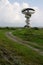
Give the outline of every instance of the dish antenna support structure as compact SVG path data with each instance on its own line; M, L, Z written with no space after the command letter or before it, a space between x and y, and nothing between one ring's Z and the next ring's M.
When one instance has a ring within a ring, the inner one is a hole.
M27 9L23 9L22 12L25 16L26 20L26 24L25 27L29 27L29 24L31 15L35 13L35 10L31 8L25 8Z

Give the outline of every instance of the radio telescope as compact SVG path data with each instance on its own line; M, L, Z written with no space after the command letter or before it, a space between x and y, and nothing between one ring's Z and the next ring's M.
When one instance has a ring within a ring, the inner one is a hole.
M25 27L29 27L29 23L31 15L35 13L35 10L31 8L26 8L22 10L22 12L25 16L26 20L26 24Z

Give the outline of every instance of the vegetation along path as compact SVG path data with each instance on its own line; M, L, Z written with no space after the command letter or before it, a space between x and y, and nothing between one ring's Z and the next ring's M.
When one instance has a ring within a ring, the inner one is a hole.
M33 42L29 42L25 41L20 38L18 38L18 37L13 35L12 32L6 32L6 36L12 40L19 43L20 44L24 45L28 47L37 52L41 55L43 55L43 51L37 48L35 48L27 43L31 43L35 44Z

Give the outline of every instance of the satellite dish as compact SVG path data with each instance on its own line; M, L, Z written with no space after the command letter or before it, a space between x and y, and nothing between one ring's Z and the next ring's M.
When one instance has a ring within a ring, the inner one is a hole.
M30 20L29 20L31 16L31 15L35 13L35 10L32 8L26 8L22 10L22 12L25 16L26 20L26 26L29 27L29 24L28 24Z

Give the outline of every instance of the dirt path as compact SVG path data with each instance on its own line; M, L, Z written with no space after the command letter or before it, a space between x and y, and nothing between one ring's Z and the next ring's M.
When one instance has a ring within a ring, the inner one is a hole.
M10 39L18 43L26 46L37 52L41 55L43 55L43 51L42 51L39 49L35 48L28 44L26 44L30 42L23 41L22 39L21 39L17 37L12 35L12 32L6 32L6 36Z

